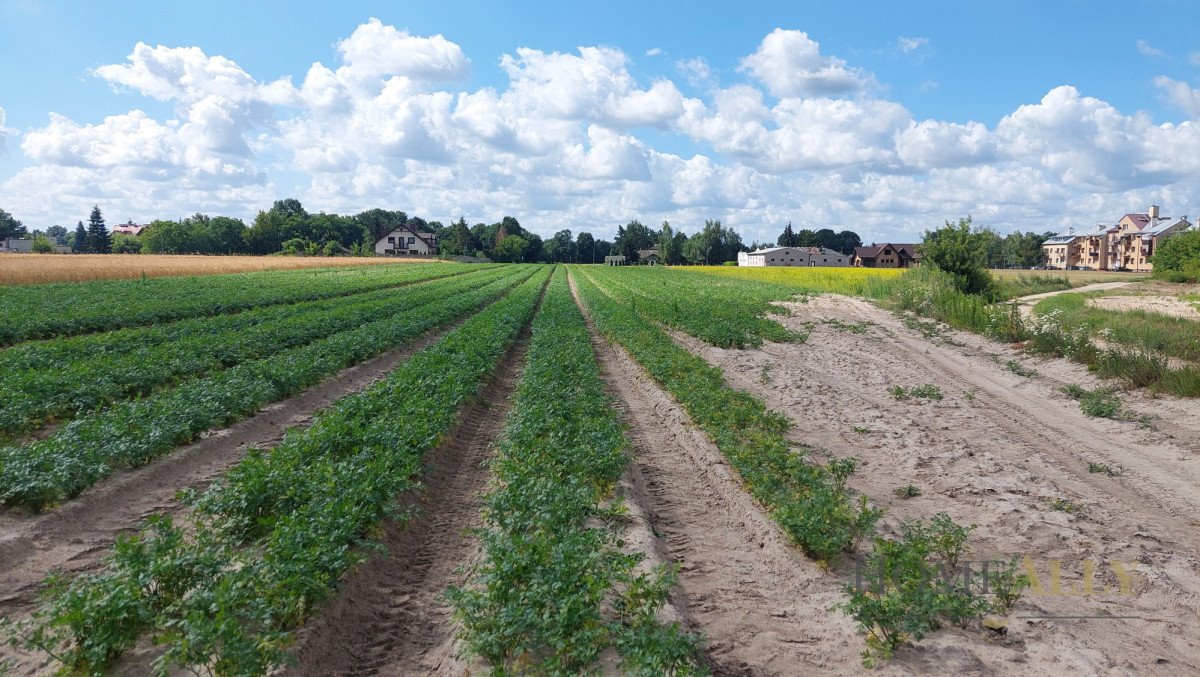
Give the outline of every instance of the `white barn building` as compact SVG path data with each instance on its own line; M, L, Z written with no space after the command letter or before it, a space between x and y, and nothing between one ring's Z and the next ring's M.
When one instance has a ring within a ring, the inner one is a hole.
M774 247L751 252L743 252L738 254L738 265L751 267L768 266L833 267L844 267L849 266L849 256L835 251L817 247Z

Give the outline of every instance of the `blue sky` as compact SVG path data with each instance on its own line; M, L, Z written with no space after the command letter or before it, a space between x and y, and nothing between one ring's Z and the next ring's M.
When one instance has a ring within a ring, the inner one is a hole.
M771 237L786 220L804 227L851 226L869 239L903 239L966 212L1003 230L1055 228L1063 220L1088 224L1161 203L1166 214L1199 213L1200 2L778 3L512 3L56 2L0 0L0 95L4 148L0 161L0 206L35 227L84 219L87 206L99 202L112 221L176 218L198 210L250 218L274 199L296 195L309 209L345 212L381 205L432 218L491 222L507 212L546 235L561 227L605 233L631 217L693 229L707 217L719 217L753 237Z

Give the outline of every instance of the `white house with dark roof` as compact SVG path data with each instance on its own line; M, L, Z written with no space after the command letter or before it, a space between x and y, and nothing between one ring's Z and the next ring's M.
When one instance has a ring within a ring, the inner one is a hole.
M383 256L434 256L438 254L438 249L436 237L433 233L418 231L406 225L400 225L393 229L375 243L375 254Z
M761 249L753 252L742 252L738 254L738 265L749 267L775 266L818 267L844 267L849 265L849 257L839 252L818 247L774 247Z

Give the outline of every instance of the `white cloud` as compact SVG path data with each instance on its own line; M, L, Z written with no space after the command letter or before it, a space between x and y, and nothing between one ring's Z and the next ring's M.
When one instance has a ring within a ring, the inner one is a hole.
M676 61L676 68L689 84L696 87L705 87L712 86L716 80L713 72L707 61L702 57L693 57L695 58L684 59Z
M1174 80L1164 76L1160 76L1155 79L1155 85L1161 90L1170 102L1186 112L1194 119L1200 120L1200 88L1192 88L1186 83Z
M1200 66L1200 51L1196 52L1192 52L1189 56L1189 60L1193 66Z
M347 38L336 45L343 61L342 75L354 81L371 81L393 76L401 76L421 81L438 82L460 80L468 74L470 63L459 46L439 34L428 38L415 36L373 18L361 25Z
M462 48L441 36L421 37L372 20L338 42L333 62L311 64L302 78L260 81L231 60L193 47L135 46L124 63L97 67L95 74L136 99L128 112L104 112L81 122L52 114L42 127L23 130L20 147L28 164L0 182L0 202L30 224L73 223L98 202L112 220L174 218L199 210L249 217L278 197L298 196L309 209L352 213L379 205L439 219L494 220L507 213L546 236L567 225L605 235L630 218L693 230L707 218L720 218L750 239L774 240L780 226L853 228L869 239L911 239L930 226L970 213L991 226L1043 230L1068 217L1091 223L1154 202L1175 213L1200 213L1200 126L1195 119L1156 125L1146 113L1124 113L1069 86L1052 89L1040 100L1017 108L993 126L971 121L916 120L904 106L881 97L870 75L829 54L802 32L775 30L757 45L725 88L702 56L676 63L681 75L704 93L686 97L672 79L641 79L630 73L630 55L613 47L584 46L566 54L521 47L498 59L506 84L469 90L461 84L471 66ZM1167 99L1197 117L1197 89L1165 77L1155 82ZM168 103L174 111L158 118L138 108L139 95ZM910 38L913 55L928 47L920 38Z
M0 156L6 155L6 141L7 137L15 134L17 130L6 127L6 110L2 107L0 107Z
M855 93L865 89L870 77L859 69L849 67L844 60L820 54L820 45L804 32L777 28L766 36L755 53L742 60L741 69L765 85L770 93L777 97L800 96L816 96Z
M653 57L658 56L665 54L664 50L658 47L654 47L649 49L645 51L645 56L649 57Z
M901 36L897 42L898 49L903 53L908 54L917 50L927 47L929 43L929 39L925 37L909 37Z
M1137 39L1135 45L1138 52L1145 56L1154 57L1161 57L1165 56L1165 52L1153 46L1149 41L1142 39Z

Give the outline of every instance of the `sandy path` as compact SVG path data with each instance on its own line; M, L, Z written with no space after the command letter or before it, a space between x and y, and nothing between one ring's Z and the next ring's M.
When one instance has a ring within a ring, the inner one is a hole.
M279 442L288 428L308 426L314 414L338 399L364 389L393 370L403 361L453 329L457 324L429 333L404 347L380 355L342 371L295 397L270 405L257 414L184 447L144 467L117 473L56 510L36 516L22 516L10 511L0 519L0 615L18 619L29 614L46 573L53 569L76 572L94 568L110 547L118 533L135 530L144 518L156 513L183 514L183 509L174 497L179 490L191 487L202 489L236 463L250 446L269 448ZM0 645L0 658L12 649Z
M618 398L635 449L627 476L627 500L638 506L659 538L654 548L664 560L680 565L679 582L672 602L680 611L689 630L701 630L707 637L705 654L714 675L799 675L860 672L861 641L850 618L826 611L843 600L840 579L801 555L745 491L718 449L692 422L680 405L648 377L624 349L600 339L593 328L594 345L604 377Z
M944 332L945 341L931 341L893 315L859 299L825 295L804 304L788 304L795 315L779 319L796 330L815 322L807 344L766 344L760 350L724 351L677 334L677 340L723 370L733 386L758 394L796 422L796 440L839 456L856 456L863 466L850 484L890 510L884 528L894 527L902 517L925 517L944 510L961 523L980 525L973 539L977 556L1030 555L1047 592L1051 587L1051 560L1061 560L1062 591L1077 593L1030 595L1017 609L1002 650L974 633L938 634L899 656L896 663L918 669L945 669L930 656L955 647L986 671L1048 673L1200 672L1200 491L1200 402L1126 395L1125 403L1138 412L1165 415L1152 431L1135 423L1086 418L1058 388L1065 383L1097 384L1084 368L1059 359L1038 361L984 338L959 332ZM1133 570L1131 594L1080 594L1084 560L1096 562L1095 589L1119 586L1109 560L1120 560ZM897 401L887 391L892 385L914 386L936 384L945 396L942 402ZM1039 370L1035 378L1019 377L1003 367L1011 359ZM1089 461L1124 467L1121 477L1087 472ZM921 488L923 495L906 501L893 496L893 490L911 483ZM1058 498L1082 506L1081 514L1069 514L1049 507ZM1135 618L1052 619L1019 617L1100 614Z
M1053 291L1025 296L1015 299L1021 312L1026 315L1032 314L1034 307L1039 300L1067 293L1076 293L1116 289L1134 284L1134 282L1102 282L1089 284L1069 289Z
M390 521L385 525L384 553L377 554L349 575L332 606L309 625L300 639L298 666L285 672L292 675L373 675L464 674L468 668L457 659L452 610L441 596L449 585L464 583L463 566L479 557L479 543L469 530L482 524L482 496L491 475L485 466L502 431L524 360L528 338L527 333L503 360L491 382L460 415L460 421L449 442L429 453L421 492L405 502L420 510L407 524Z

